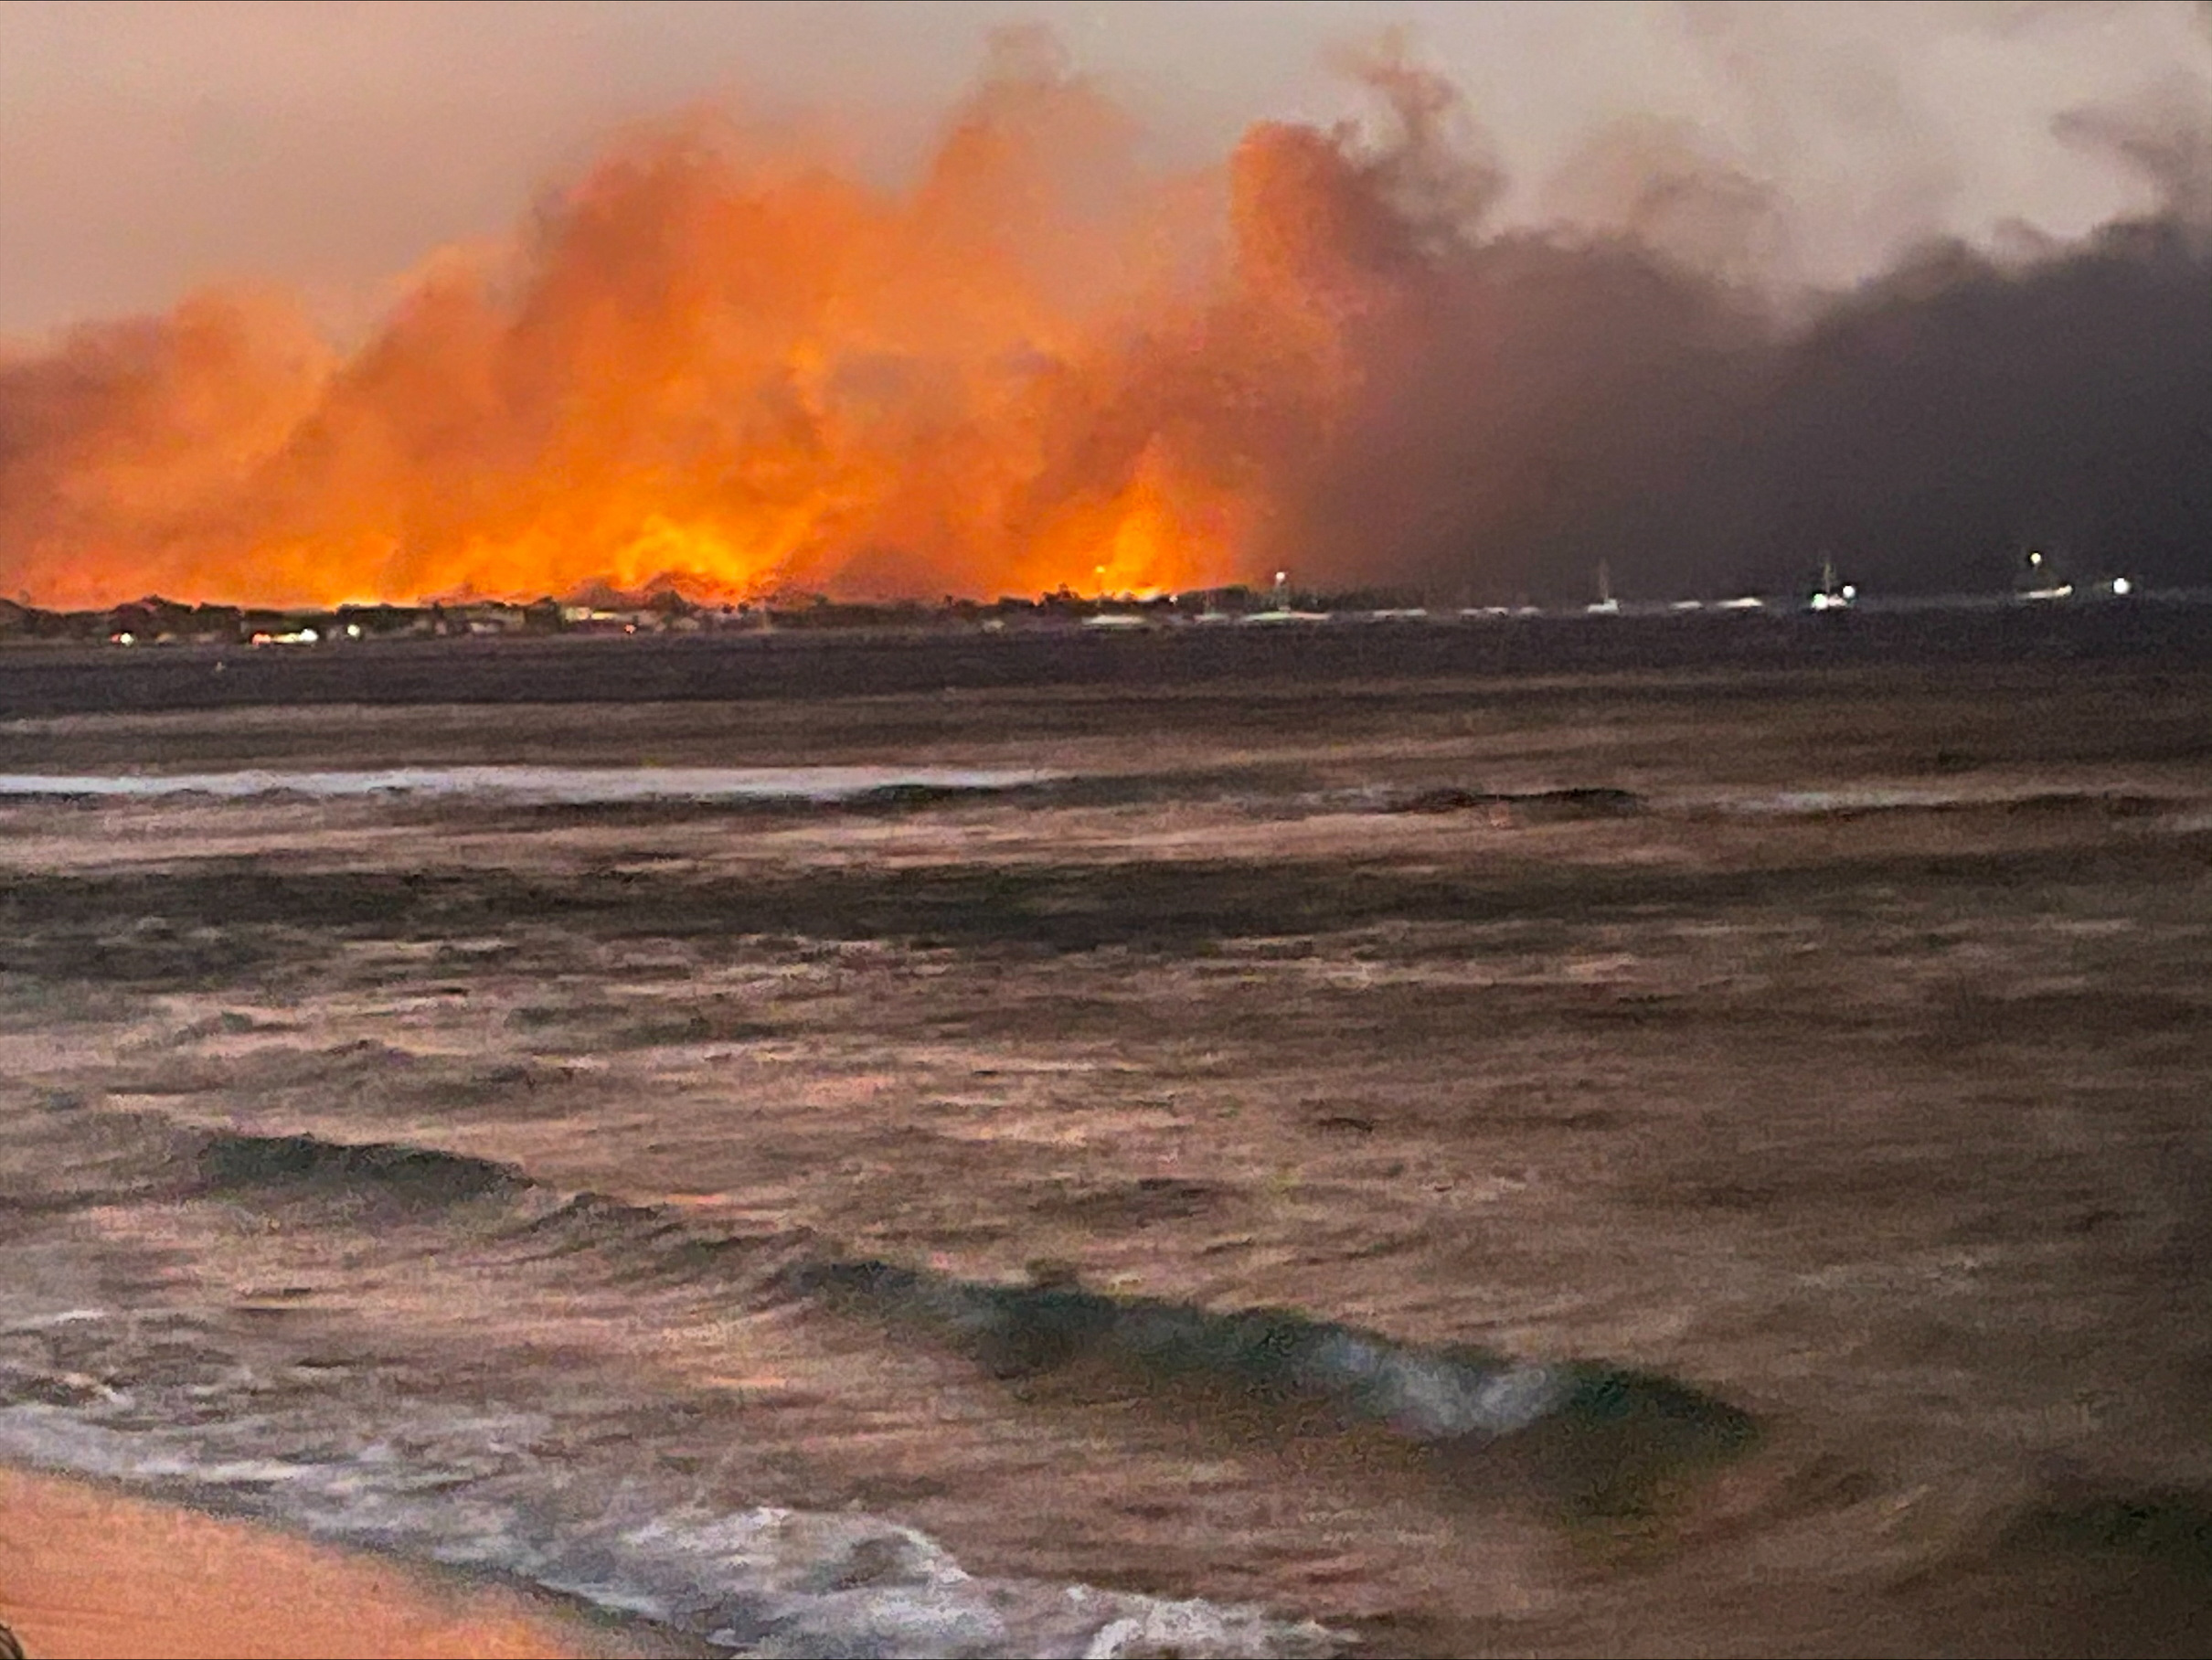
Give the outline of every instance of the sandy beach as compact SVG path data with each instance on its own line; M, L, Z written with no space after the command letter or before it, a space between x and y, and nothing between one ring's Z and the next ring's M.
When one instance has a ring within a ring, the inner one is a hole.
M0 1614L33 1658L224 1655L271 1660L281 1656L495 1657L644 1654L629 1633L558 1610L549 1601L323 1547L189 1509L132 1499L96 1485L0 1469Z

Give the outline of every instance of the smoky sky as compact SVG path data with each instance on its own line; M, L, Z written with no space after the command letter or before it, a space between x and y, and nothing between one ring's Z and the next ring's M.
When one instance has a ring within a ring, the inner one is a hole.
M524 210L552 182L589 174L611 129L678 106L777 131L889 189L907 188L1007 22L1046 21L1032 102L1126 111L1127 167L1221 183L1228 247L1212 290L1166 324L1050 365L1041 460L1005 487L997 537L1184 494L1234 527L1235 575L1291 562L1316 583L1414 583L1469 599L1581 598L1601 559L1629 598L1787 589L1828 557L1868 588L1928 591L2003 587L2030 544L2075 574L2212 583L2212 27L2193 5L998 6L854 8L627 6L0 7L0 324L35 335L0 364L0 584L41 592L101 559L190 584L207 568L166 550L210 534L274 535L222 493L234 452L307 559L324 498L360 497L364 474L316 457L395 448L388 386L404 385L409 422L436 405L437 509L403 523L482 538L452 503L478 490L467 456L511 462L582 395L543 346L584 225ZM818 586L936 591L1037 569L1014 556L962 564L936 505L888 492L848 545L818 548L786 574ZM452 300L446 333L469 341L477 423L444 410L445 358L426 351L416 271L440 247L498 241L520 218L548 249L516 304ZM302 294L305 310L273 331L165 309L206 282L244 278ZM938 384L919 346L868 359L879 386ZM194 526L159 519L177 477L194 480ZM1034 238L1081 246L1080 227L1045 217ZM312 368L316 328L351 366ZM388 569L431 569L440 548L423 543ZM611 218L659 237L648 206ZM118 558L133 535L161 557Z
M566 0L482 5L418 0L76 5L19 0L0 16L0 336L34 334L84 317L162 309L205 283L250 276L300 289L326 323L359 327L388 301L391 280L446 244L505 233L534 189L582 164L613 124L699 100L832 131L870 170L910 169L945 106L970 80L992 27L1038 19L1137 116L1155 148L1184 162L1219 154L1256 118L1332 122L1357 107L1328 59L1341 44L1402 24L1419 55L1462 88L1509 174L1508 217L1606 214L1614 205L1607 167L1586 153L1624 122L1694 127L1701 153L1759 181L1780 206L1773 259L1813 281L1862 277L1925 236L1953 233L1982 243L2013 220L2066 239L2149 205L2142 179L2053 132L2066 112L2193 94L2212 72L2212 40L2185 5L1900 4L1070 4L1045 1L812 5Z

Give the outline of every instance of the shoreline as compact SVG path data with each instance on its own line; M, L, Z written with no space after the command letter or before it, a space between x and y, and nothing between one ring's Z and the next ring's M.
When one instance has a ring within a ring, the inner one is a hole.
M264 1524L218 1516L180 1502L139 1496L93 1479L0 1467L0 1623L11 1628L29 1659L227 1655L240 1660L287 1660L340 1654L386 1656L390 1660L507 1660L511 1657L669 1656L701 1653L675 1634L598 1615L546 1592L476 1580L459 1571L301 1538Z

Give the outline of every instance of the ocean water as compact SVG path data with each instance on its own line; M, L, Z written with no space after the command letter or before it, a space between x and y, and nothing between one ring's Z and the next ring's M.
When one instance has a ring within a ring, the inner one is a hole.
M1754 1433L1749 1417L1664 1381L1607 1367L1533 1366L1475 1351L1428 1351L1286 1313L1239 1316L1051 1285L987 1284L825 1255L805 1230L754 1234L699 1206L664 1209L544 1188L516 1167L411 1144L339 1144L315 1136L182 1131L159 1115L82 1125L86 1107L55 1101L43 1109L49 1137L101 1139L114 1156L96 1186L16 1197L17 1209L131 1207L170 1249L223 1251L180 1218L214 1207L225 1225L307 1235L325 1283L259 1286L226 1307L73 1304L11 1293L0 1314L8 1405L0 1408L0 1457L162 1488L342 1540L523 1579L750 1654L1332 1654L1345 1633L1260 1608L966 1571L941 1542L881 1514L770 1504L729 1509L694 1477L703 1425L597 1355L564 1357L558 1389L516 1361L482 1378L473 1356L567 1338L626 1307L632 1342L665 1324L714 1319L737 1332L814 1308L877 1314L889 1330L918 1328L999 1377L1048 1371L1080 1351L1129 1363L1139 1375L1224 1382L1254 1398L1325 1404L1347 1429L1367 1421L1414 1446L1484 1443L1552 1420L1594 1428L1642 1413L1656 1429L1723 1452ZM394 1302L386 1276L413 1281L406 1297L449 1302L473 1340L434 1359L435 1385L415 1389L393 1362L302 1351L292 1315L331 1299Z
M1246 719L1233 708L962 707L902 763L854 712L796 715L738 744L712 711L653 711L664 767L622 769L589 713L175 719L163 741L190 762L149 793L127 722L0 728L0 1458L101 1475L326 1537L545 1584L737 1654L1196 1654L2186 1651L2207 1580L2205 1290L2207 869L2200 716L2184 686L2132 723L2171 741L2111 756L2102 710L2007 733L1984 693L1856 702L1851 742L1818 741L1824 708L1640 696L1471 721L1436 695Z

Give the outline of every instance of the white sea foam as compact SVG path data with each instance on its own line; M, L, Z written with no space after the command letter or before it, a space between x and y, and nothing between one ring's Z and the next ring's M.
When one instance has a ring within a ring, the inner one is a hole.
M658 801L796 801L825 803L899 789L983 791L1011 789L1055 781L1062 773L1020 769L838 766L771 768L633 767L582 768L513 765L361 771L242 771L201 773L0 774L0 797L133 798L194 795L235 799L286 794L329 798L385 795L483 796L537 804L601 804Z
M452 1413L418 1403L409 1410L406 1451L388 1440L346 1444L350 1438L259 1416L195 1425L100 1422L98 1414L27 1402L0 1407L0 1457L30 1467L97 1476L278 1521L323 1538L521 1577L616 1612L656 1620L725 1651L762 1659L840 1653L908 1657L1037 1655L1127 1660L1142 1655L1314 1657L1344 1652L1344 1639L1313 1622L1281 1619L1254 1607L1031 1580L973 1577L930 1537L883 1516L762 1507L728 1512L657 1498L642 1485L584 1494L571 1474L500 1446L536 1440L548 1426L529 1414ZM226 1443L273 1442L259 1455L235 1456Z
M112 1318L108 1311L94 1307L72 1307L51 1313L44 1313L11 1321L0 1329L11 1334L37 1332L70 1325L102 1321Z
M1348 1334L1336 1334L1324 1342L1304 1367L1303 1381L1331 1391L1348 1389L1356 1399L1402 1434L1418 1441L1440 1441L1471 1434L1501 1435L1529 1426L1556 1408L1566 1394L1566 1383L1553 1368L1525 1364L1489 1367L1398 1349Z
M1811 816L1901 810L1937 810L1968 808L2001 808L2073 795L2034 785L2011 786L1993 784L1958 787L1870 786L1781 792L1770 794L1725 793L1677 798L1680 804L1748 816ZM2094 793L2079 793L2078 799L2086 804L2100 799Z

